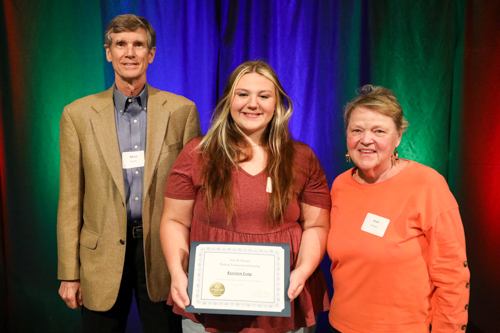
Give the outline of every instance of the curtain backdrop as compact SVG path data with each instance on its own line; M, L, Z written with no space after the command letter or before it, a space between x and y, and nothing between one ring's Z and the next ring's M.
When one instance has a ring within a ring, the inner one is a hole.
M500 1L467 1L464 60L464 84L462 121L459 128L461 152L459 158L460 176L456 178L458 199L461 209L467 240L468 258L471 270L471 307L477 308L469 313L476 324L485 332L497 332L500 325L499 311L500 307L500 152L500 115Z
M337 175L353 165L344 163L345 145L342 114L343 106L355 96L356 88L367 83L385 86L394 90L410 123L399 150L400 156L431 166L446 177L462 209L472 278L469 332L492 332L500 325L497 314L500 303L499 239L500 157L496 144L500 142L499 128L500 64L500 5L496 1L450 0L436 1L370 0L127 0L117 1L103 0L55 1L4 0L0 10L0 47L3 51L0 66L0 331L79 332L81 313L68 309L58 295L56 239L59 163L58 141L60 117L64 106L78 98L104 90L112 85L115 73L105 58L103 33L110 20L118 14L133 13L146 17L153 25L158 36L156 59L148 70L148 81L154 87L183 95L197 103L204 133L208 129L212 112L230 73L244 60L264 59L272 65L295 106L290 126L293 137L310 145L321 161L330 185ZM134 312L130 321L129 332L141 330ZM321 266L331 286L329 263L326 258ZM327 332L326 318L323 314L318 332Z

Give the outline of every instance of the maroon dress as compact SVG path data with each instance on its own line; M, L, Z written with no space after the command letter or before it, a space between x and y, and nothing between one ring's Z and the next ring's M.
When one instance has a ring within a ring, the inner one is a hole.
M300 212L299 202L329 210L331 205L328 187L324 173L316 157L310 148L303 143L295 142L294 173L297 179L299 190L285 214L284 222L280 226L270 229L266 224L269 195L266 191L268 174L265 170L255 175L251 175L240 168L232 170L232 177L235 212L232 222L228 224L222 205L216 205L208 217L205 206L200 173L203 161L199 149L195 149L202 138L196 138L186 145L174 164L166 184L165 197L183 200L195 200L190 236L190 241L269 243L290 243L291 271L295 268L302 235L302 229L298 221ZM301 327L307 327L315 324L315 314L328 310L329 306L326 284L319 266L308 280L302 292L291 304L291 317L248 316L238 315L199 314L186 313L174 304L174 312L205 325L207 332L286 332Z

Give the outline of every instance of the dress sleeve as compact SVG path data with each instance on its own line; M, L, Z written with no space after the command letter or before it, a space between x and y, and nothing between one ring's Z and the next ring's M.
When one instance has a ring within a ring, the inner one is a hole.
M325 174L320 163L312 150L308 149L309 151L307 155L308 160L305 184L302 190L298 197L298 201L309 205L330 210L331 208L331 200L328 185Z
M425 232L425 236L429 244L429 267L430 277L436 289L431 301L433 306L432 333L449 332L462 332L466 327L468 316L468 312L470 277L466 255L464 230L458 209L457 207L439 215L436 220Z
M198 159L198 150L194 150L199 142L199 140L195 139L185 146L177 158L171 170L165 186L164 196L174 199L185 200L193 200L196 198L197 190L194 183L193 175L198 169L195 164Z

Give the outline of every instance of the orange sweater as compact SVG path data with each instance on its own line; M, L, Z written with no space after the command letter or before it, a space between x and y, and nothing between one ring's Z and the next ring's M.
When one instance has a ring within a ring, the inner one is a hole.
M353 169L342 174L334 181L331 192L332 201L331 228L328 240L328 252L332 262L331 270L334 289L329 318L333 327L344 333L373 332L428 332L432 323L432 333L449 332L463 332L467 323L467 312L469 296L469 272L466 261L465 238L457 204L443 177L429 167L411 161L402 172L378 184L360 184L352 178ZM368 213L376 215L376 220L381 221L380 217L390 220L382 237L361 229Z

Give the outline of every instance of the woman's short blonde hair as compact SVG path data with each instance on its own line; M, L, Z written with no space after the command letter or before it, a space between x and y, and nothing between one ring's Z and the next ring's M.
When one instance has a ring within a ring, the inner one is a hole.
M358 88L358 96L348 103L345 108L344 119L344 128L347 129L352 112L357 108L363 107L380 113L388 116L392 118L399 133L403 133L409 125L409 124L403 115L403 110L392 90L380 86L366 85Z

